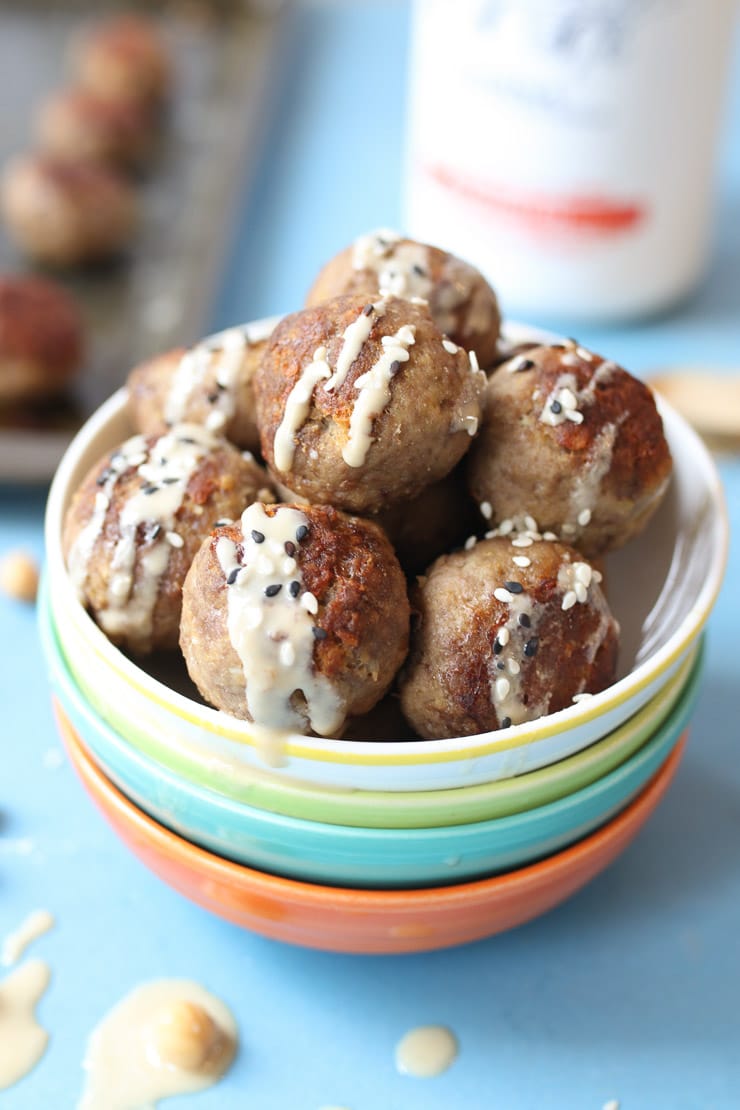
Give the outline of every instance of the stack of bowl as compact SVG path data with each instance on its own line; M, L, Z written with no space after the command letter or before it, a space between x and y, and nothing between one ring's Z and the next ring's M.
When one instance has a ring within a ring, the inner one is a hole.
M59 727L76 771L114 828L147 865L187 896L232 921L272 937L308 946L354 952L405 952L443 947L487 936L534 917L566 898L611 862L637 832L662 797L680 759L701 673L702 630L719 591L726 556L727 524L717 472L700 440L666 404L660 406L676 469L668 497L642 537L607 560L610 603L622 627L621 675L610 689L558 713L499 732L444 740L393 739L393 719L366 723L364 738L333 740L293 735L279 737L203 705L183 682L182 671L157 664L146 671L113 646L81 606L66 573L61 548L62 521L71 495L93 462L130 434L124 392L117 393L92 417L71 445L55 477L47 512L47 568L38 610Z

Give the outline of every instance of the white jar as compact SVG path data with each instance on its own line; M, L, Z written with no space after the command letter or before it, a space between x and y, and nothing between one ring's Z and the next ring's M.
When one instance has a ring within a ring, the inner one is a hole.
M417 0L414 4L405 223L411 236L446 248L479 266L497 290L507 313L607 320L656 310L688 293L702 274L709 246L714 155L736 0Z

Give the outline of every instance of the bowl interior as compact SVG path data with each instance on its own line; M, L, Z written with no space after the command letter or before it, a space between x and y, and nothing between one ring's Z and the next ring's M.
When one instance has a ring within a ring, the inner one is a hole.
M676 663L698 635L717 596L726 560L727 524L720 484L714 465L699 438L669 406L661 401L660 408L674 461L674 477L666 499L642 536L607 561L607 577L613 610L623 629L619 680L602 694L558 713L499 732L472 737L430 741L387 741L381 745L359 741L337 741L293 736L281 738L282 745L308 758L325 761L410 759L417 763L525 745L585 726L582 740L571 751L590 743L620 721L611 719L600 733L594 722L614 711L626 718L653 692L649 685ZM149 674L115 649L78 604L64 569L61 548L62 521L69 498L92 463L131 433L124 391L119 391L88 421L67 452L55 478L49 500L46 538L50 580L61 607L71 614L79 635L135 688L156 703L166 705L174 715L193 722L205 732L228 736L239 743L261 747L275 742L249 723L232 720L180 693L169 672L164 683L157 674ZM532 331L534 338L540 340L543 333Z

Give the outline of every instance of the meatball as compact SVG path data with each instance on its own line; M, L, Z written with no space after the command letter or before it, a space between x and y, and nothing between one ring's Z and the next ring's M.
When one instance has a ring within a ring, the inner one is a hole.
M478 424L485 377L462 349L442 336L425 307L393 296L378 297L374 303L356 295L341 297L284 318L274 331L254 380L263 457L279 481L313 503L329 503L352 512L373 513L417 495L424 487L446 476L467 450Z
M153 130L150 114L136 101L102 98L86 89L74 88L56 93L41 109L38 124L38 134L41 148L52 155L71 161L94 161L125 168L138 166L145 161L153 146Z
M84 350L83 322L76 304L63 288L48 280L37 277L0 276L0 403L33 400L55 395L66 386L80 368Z
M393 544L400 562L406 573L411 575L419 573L440 555L460 546L476 527L477 515L475 505L467 492L464 474L459 466L444 479L427 487L415 498L379 513L373 518L383 527Z
M397 232L385 229L361 236L327 263L321 271L308 294L306 305L312 306L343 294L361 294L371 298L379 292L410 298L414 297L427 299L432 316L440 330L458 345L475 352L481 365L486 367L495 360L500 326L500 315L496 295L484 278L473 266L438 248L401 237Z
M498 369L487 382L483 428L468 459L469 487L488 520L497 525L527 514L541 531L554 533L589 556L617 548L639 533L657 508L668 485L673 463L650 388L613 363L570 342L540 347L521 354Z
M208 702L232 715L274 728L337 736L348 716L366 713L384 696L405 657L408 645L409 607L403 574L385 534L376 525L323 506L257 505L248 506L238 524L217 529L201 546L185 582L180 644L192 679Z
M42 263L62 267L103 260L119 253L129 241L135 228L137 208L133 187L105 167L87 162L72 162L47 155L30 155L11 162L5 174L2 192L2 204L9 231L17 242L28 255Z
M184 421L195 422L222 433L237 446L254 451L259 450L259 433L256 421L253 379L266 345L265 333L251 328L235 328L221 334L215 341L201 344L187 351L183 348L170 351L135 367L128 379L129 406L135 427L145 434L162 433L170 423Z
M134 436L90 470L73 499L64 522L63 545L68 570L81 600L112 641L138 654L178 646L182 583L200 543L220 519L236 517L246 503L257 499L267 483L265 471L230 445L197 425L181 424L161 437Z
M157 106L169 93L172 81L170 57L154 23L141 15L128 13L114 16L91 27L78 43L72 60L79 84L102 97L118 100L136 100L150 106Z
M415 617L409 659L400 680L401 707L408 721L422 737L437 738L475 734L515 725L567 707L578 693L596 693L614 681L619 633L599 584L601 576L572 548L557 542L529 540L525 547L507 537L496 537L436 561L411 597Z

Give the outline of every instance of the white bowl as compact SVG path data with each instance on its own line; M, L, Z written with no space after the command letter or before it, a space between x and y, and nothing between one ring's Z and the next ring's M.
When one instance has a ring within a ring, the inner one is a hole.
M270 773L332 786L360 789L406 791L444 789L507 778L560 760L604 737L649 701L672 677L692 649L718 595L727 557L728 525L720 481L711 458L698 436L664 401L658 401L674 463L674 476L662 506L642 536L606 560L610 602L622 629L619 676L615 684L598 695L559 712L501 731L453 739L381 742L338 740L275 733L209 708L156 679L114 647L80 604L64 567L61 538L64 515L71 496L92 464L132 433L127 412L125 390L120 390L89 419L67 450L52 484L46 516L46 546L51 605L64 653L73 672L84 675L86 684L104 692L102 712L111 705L110 724L127 715L136 725L178 746L195 747L214 760L232 762L263 775L268 764ZM543 341L544 333L511 325L506 331L515 342L525 337Z

